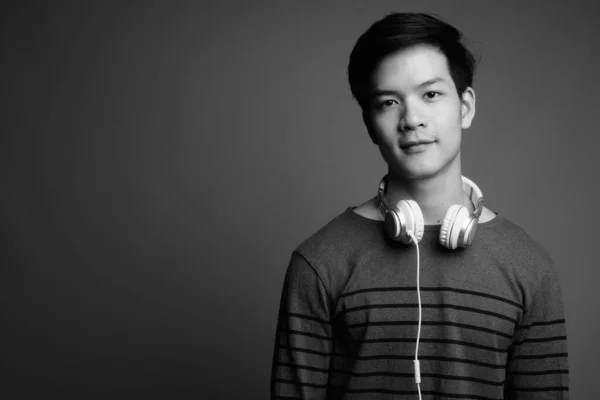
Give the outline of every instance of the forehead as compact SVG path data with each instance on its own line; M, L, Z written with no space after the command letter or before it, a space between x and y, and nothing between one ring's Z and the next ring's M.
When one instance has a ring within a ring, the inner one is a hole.
M434 47L429 45L416 45L391 54L382 59L374 70L372 77L372 88L379 89L395 87L413 87L434 78L441 78L442 82L453 83L450 73L446 56L441 51Z

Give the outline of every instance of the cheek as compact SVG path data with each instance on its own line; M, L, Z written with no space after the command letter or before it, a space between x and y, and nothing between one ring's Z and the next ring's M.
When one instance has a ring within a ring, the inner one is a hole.
M392 112L391 112L378 116L374 121L374 127L376 132L381 136L392 136L397 134L397 117L394 116Z
M446 135L447 139L452 142L460 142L461 134L461 130L462 130L460 121L452 120L447 126L447 130Z
M462 127L462 122L463 120L459 110L452 109L444 115L442 119L437 121L443 126L443 129L447 138L460 138Z

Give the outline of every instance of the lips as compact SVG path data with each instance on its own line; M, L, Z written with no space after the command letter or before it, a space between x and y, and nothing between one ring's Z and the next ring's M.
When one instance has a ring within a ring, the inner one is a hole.
M400 144L400 148L404 150L405 149L409 149L413 147L421 145L425 145L430 144L435 142L432 140L418 140L416 141L410 141Z

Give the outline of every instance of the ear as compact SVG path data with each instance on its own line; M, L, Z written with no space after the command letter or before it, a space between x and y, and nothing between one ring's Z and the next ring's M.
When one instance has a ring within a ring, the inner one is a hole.
M370 137L373 143L376 145L378 144L377 141L375 134L373 132L372 128L371 119L369 115L367 109L366 111L364 107L362 109L362 115L363 121L366 127Z
M474 90L468 86L461 96L461 125L463 129L468 129L471 125L473 119L475 115L475 107L476 99Z

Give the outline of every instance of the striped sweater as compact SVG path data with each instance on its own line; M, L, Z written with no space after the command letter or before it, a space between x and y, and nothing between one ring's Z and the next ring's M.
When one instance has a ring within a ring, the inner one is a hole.
M424 236L420 243L420 279L422 303L422 326L419 348L422 399L568 399L568 366L565 322L560 286L552 261L542 247L517 226L499 214L493 220L479 224L476 240L468 249L447 250L438 243L439 226L426 226ZM301 244L292 254L285 278L276 333L271 383L271 398L276 399L418 399L413 363L417 333L418 309L416 286L416 247L388 240L383 231L383 223L360 216L348 208Z

